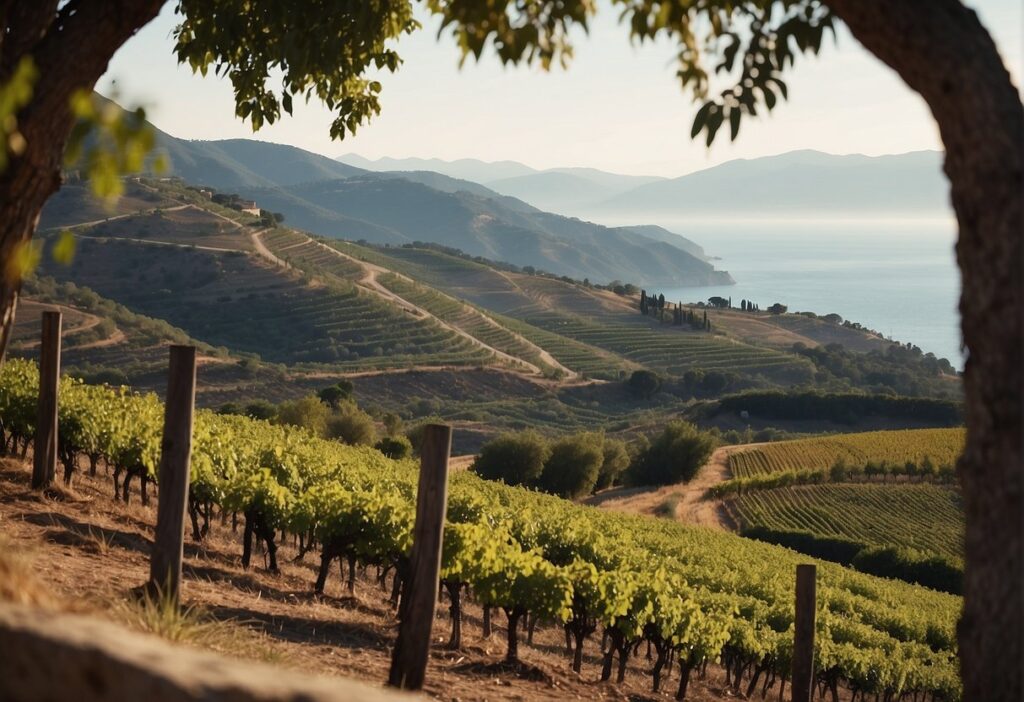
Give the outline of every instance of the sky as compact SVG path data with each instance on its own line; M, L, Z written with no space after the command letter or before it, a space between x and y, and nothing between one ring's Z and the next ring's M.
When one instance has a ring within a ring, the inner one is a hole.
M162 14L123 46L96 88L128 107L143 106L157 127L177 137L192 139L252 138L289 144L332 157L352 152L368 157L476 158L488 161L516 160L536 168L583 166L636 175L678 176L736 158L751 158L800 149L873 155L941 148L937 130L922 100L890 70L860 47L844 28L816 57L802 57L785 77L790 96L769 115L745 120L736 143L720 137L710 149L688 137L696 107L674 77L673 44L663 43L632 46L614 11L603 3L589 34L577 37L574 60L568 69L505 68L493 57L459 66L459 53L451 37L437 38L436 24L428 20L423 29L397 43L405 63L396 74L382 76L382 114L340 143L329 138L330 111L318 104L296 102L295 114L254 134L248 123L236 118L230 83L212 76L202 78L177 63L173 53L174 3L169 3ZM1021 0L968 0L991 32L1018 87L1024 71L1024 4Z

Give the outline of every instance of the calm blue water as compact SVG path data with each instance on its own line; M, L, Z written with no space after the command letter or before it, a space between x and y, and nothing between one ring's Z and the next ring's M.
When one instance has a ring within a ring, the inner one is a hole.
M796 221L678 222L654 222L684 235L702 245L709 256L716 256L715 267L730 272L737 284L733 286L661 290L669 300L698 301L716 295L731 297L737 307L743 297L757 301L763 310L776 301L788 305L790 311L812 311L819 314L834 312L900 341L911 342L962 368L958 307L960 276L954 259L955 223L951 221L824 221L800 220Z

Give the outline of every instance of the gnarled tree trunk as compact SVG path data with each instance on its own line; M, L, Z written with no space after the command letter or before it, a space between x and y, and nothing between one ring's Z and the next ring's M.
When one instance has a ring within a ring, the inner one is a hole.
M60 187L63 157L73 122L70 100L77 89L91 90L103 73L115 51L140 28L156 16L165 0L114 0L90 3L68 2L58 12L58 0L35 0L31 2L0 3L0 15L6 31L0 34L0 82L7 83L22 57L31 57L38 71L32 100L17 116L19 130L24 138L25 148L20 154L14 154L0 176L0 261L6 265L0 265L0 359L5 353L9 344L21 283L18 272L8 265L17 250L33 237L44 202Z
M951 198L959 225L957 256L964 283L960 305L964 343L969 353L964 372L968 443L958 466L966 515L965 606L958 633L964 700L1015 701L1022 699L1022 507L1021 503L1022 385L1022 251L1024 171L1024 108L993 42L975 14L956 0L825 0L861 42L923 96L937 122L946 151L945 171L951 183Z

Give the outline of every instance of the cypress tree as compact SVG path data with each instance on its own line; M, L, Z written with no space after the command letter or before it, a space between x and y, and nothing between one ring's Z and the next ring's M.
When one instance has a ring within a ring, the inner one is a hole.
M640 308L641 314L647 315L647 296L645 290L641 290L640 304Z

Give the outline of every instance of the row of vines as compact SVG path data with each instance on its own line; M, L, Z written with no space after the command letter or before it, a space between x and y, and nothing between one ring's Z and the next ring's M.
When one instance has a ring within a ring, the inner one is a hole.
M962 450L965 442L964 428L893 430L835 435L771 443L749 450L732 454L729 459L729 466L733 475L739 478L749 478L787 471L827 469L839 461L851 466L863 467L869 464L886 465L903 469L908 463L917 466L928 464L938 467L954 465Z
M654 648L653 687L660 687L666 667L679 667L677 699L685 699L691 670L702 674L709 662L720 662L734 691L784 689L791 663L794 620L794 568L800 558L791 551L725 534L579 506L554 497L482 480L468 471L452 475L442 560L442 583L452 599L452 641L458 641L459 601L468 592L485 607L503 609L508 618L508 658L517 657L517 627L528 619L562 625L578 672L587 642L599 629L608 641L602 677L608 680L617 657L621 676L632 654L643 641ZM333 559L377 567L382 583L391 574L395 598L399 597L411 547L417 473L414 462L393 462L374 450L315 439L302 430L200 410L196 414L189 507L194 538L201 539L210 531L214 511L244 515L243 562L248 565L253 538L266 542L270 568L275 568L275 540L282 531L301 536L303 550L319 549L321 566L316 588L322 590ZM838 701L841 686L851 690L853 699L961 699L954 636L961 599L902 583L873 578L825 562L819 564L816 666L819 687ZM162 406L156 396L87 385L65 377L60 386L60 454L67 480L72 480L81 456L94 469L100 459L114 467L115 493L128 500L132 480L140 480L144 496L154 477L160 450ZM13 359L0 368L0 413L7 450L24 447L34 432L39 375L34 364Z

